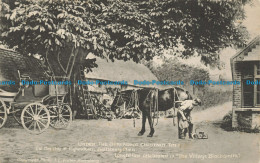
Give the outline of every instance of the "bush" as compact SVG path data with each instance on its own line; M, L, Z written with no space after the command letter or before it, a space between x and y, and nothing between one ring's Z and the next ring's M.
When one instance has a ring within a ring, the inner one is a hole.
M229 101L232 101L232 91L214 90L213 90L209 88L203 88L203 90L198 90L196 94L195 93L195 97L197 97L201 99L202 103L201 109L207 109L207 108L219 105Z
M221 125L221 128L225 129L223 130L232 131L233 130L232 125L232 111L230 111L230 112L226 114L223 118Z
M239 125L239 127L233 128L232 125L232 111L229 112L229 113L224 116L221 124L221 128L227 131L237 131L251 133L260 133L260 129L258 128L251 129L249 126L243 126ZM238 116L238 122L243 121L244 121L244 120L240 118L242 116Z

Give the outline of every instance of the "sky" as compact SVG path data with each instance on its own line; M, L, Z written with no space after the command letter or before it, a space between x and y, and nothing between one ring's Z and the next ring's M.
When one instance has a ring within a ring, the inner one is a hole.
M243 22L243 23L247 28L250 33L252 38L255 37L255 36L260 34L260 0L255 0L254 2L254 6L250 6L250 5L245 6L246 15L247 17Z

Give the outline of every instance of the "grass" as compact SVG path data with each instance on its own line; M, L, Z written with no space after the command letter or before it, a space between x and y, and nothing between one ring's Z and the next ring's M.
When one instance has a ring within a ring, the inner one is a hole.
M232 91L228 91L218 90L218 91L210 89L202 89L204 90L199 90L196 94L197 97L201 99L202 103L201 109L203 110L208 108L222 104L229 101L232 101L232 95L233 95Z

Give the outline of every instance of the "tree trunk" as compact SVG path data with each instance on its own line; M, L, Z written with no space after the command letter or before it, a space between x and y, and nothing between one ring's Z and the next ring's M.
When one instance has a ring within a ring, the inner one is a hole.
M75 118L77 114L77 113L81 112L79 111L81 104L80 106L80 102L78 98L77 85L78 76L79 72L76 70L75 69L72 73L72 74L70 79L72 84L71 85L70 97L71 101L70 102L72 107L73 115L73 119L75 119Z
M71 90L69 94L70 94L70 103L72 107L73 115L74 120L75 118L82 110L82 106L80 101L79 98L80 93L78 91L78 86L77 81L80 80L80 66L82 65L82 61L86 58L87 54L84 50L80 48L81 49L76 50L75 52L79 53L77 54L73 54L76 56L75 61L72 65L72 70L70 75L71 86L70 90Z

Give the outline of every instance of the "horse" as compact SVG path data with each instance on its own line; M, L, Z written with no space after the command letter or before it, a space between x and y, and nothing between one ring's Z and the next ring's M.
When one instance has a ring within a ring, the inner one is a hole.
M178 101L190 100L193 98L192 97L187 90L186 92L184 89L178 87L174 87L168 89L160 90L153 88L146 88L138 90L137 89L138 94L139 104L139 108L142 112L142 126L141 130L138 134L138 136L142 136L145 132L145 127L146 119L147 117L150 127L150 133L146 136L148 137L152 137L155 131L153 126L154 122L152 119L152 112L159 111L165 111L172 108L178 108L180 104L175 102Z
M125 103L128 107L130 104L132 108L134 103L137 104L142 113L142 126L141 130L138 134L138 136L142 136L145 132L145 126L146 120L147 118L150 126L150 132L147 137L152 137L155 131L153 125L154 123L152 117L152 112L159 111L165 111L172 108L178 108L180 104L181 103L176 103L176 101L181 101L188 100L192 99L192 97L189 93L189 92L184 90L184 89L178 87L174 87L174 88L165 89L163 90L159 90L155 88L146 88L134 90L129 90L118 92L111 106L111 110L116 113L117 113L117 109ZM134 93L137 93L137 97L132 95L134 95ZM133 101L137 101L136 103Z

